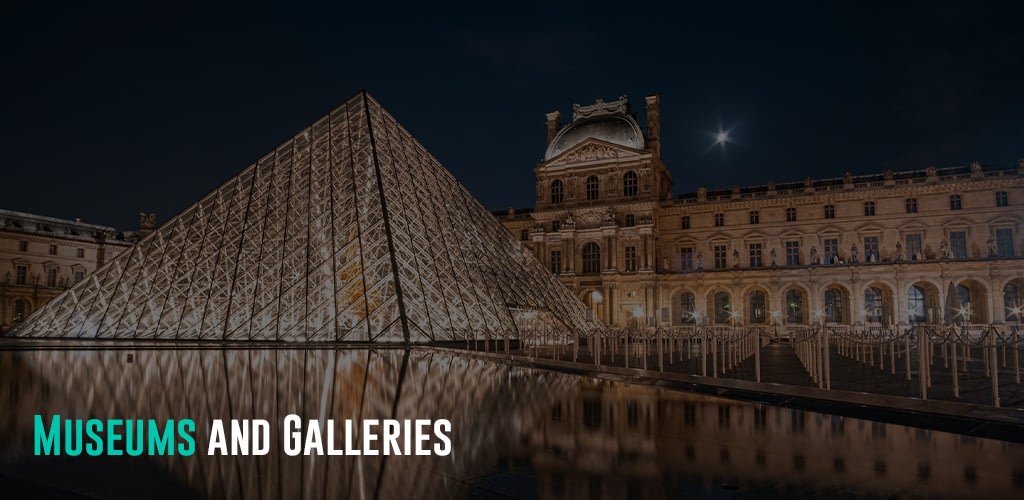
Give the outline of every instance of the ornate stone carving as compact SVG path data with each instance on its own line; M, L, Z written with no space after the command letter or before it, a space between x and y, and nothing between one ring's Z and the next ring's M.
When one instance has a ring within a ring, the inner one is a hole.
M630 110L627 96L620 96L617 101L607 103L601 99L597 99L594 104L584 106L579 104L573 104L573 121L602 115L613 114L628 114Z
M618 158L618 150L610 146L599 144L588 144L567 153L563 160L568 163L587 161L611 158Z

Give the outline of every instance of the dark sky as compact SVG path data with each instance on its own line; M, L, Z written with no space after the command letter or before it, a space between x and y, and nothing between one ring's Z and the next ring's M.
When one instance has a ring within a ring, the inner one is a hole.
M374 1L368 9L291 7L269 4L209 10L204 3L168 2L160 6L99 8L84 2L68 7L42 2L23 2L17 7L3 6L2 135L2 208L91 221L133 230L139 211L156 212L161 223L360 90L366 88L474 194L492 209L533 205L533 169L545 149L545 113L557 109L568 115L573 104L628 95L640 112L644 95L661 94L663 156L675 179L675 192L800 179L963 164L973 161L1010 168L1024 153L1024 11L1021 2L901 5L827 2L779 7L778 2L701 2L685 7L629 6L629 2L576 4L479 2L463 10L446 10L431 1L415 9ZM726 152L708 149L719 123L734 131Z

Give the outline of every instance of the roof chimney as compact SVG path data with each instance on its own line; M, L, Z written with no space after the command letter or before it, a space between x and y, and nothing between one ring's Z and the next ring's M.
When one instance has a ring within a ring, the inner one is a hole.
M649 148L656 157L660 157L660 96L655 95L645 97L646 103L647 127L647 140Z
M560 120L561 116L559 111L555 111L546 114L547 120L547 144L550 144L559 131L561 125Z

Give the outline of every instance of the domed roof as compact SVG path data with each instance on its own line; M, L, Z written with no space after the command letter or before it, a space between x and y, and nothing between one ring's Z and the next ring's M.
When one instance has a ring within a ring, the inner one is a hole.
M634 149L644 149L645 145L643 133L635 120L629 114L605 114L575 121L561 130L551 142L546 151L544 160L547 161L581 143L589 138L593 138Z

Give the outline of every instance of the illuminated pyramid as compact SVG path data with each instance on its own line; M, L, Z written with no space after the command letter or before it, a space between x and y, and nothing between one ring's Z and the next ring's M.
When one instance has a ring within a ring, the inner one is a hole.
M536 310L564 331L587 329L586 309L435 159L372 98L361 92L244 170L14 328L10 335L29 337L285 341L345 341L418 342L517 337L517 313Z

